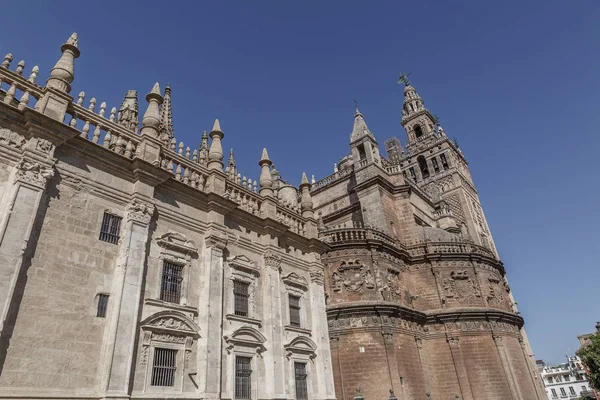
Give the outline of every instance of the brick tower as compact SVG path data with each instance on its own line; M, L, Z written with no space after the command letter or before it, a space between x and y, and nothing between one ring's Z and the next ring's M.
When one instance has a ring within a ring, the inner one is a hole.
M323 257L328 321L337 399L352 399L358 386L366 399L382 399L395 396L399 399L451 399L480 400L501 399L524 400L545 398L537 378L530 348L523 330L524 321L517 311L505 275L505 269L497 254L462 152L447 136L404 75L401 79L405 84L402 123L409 138L405 151L394 144L394 156L387 159L379 154L377 141L360 111L356 109L350 141L351 153L340 161L334 174L312 185L311 192L315 216L319 219L320 238L329 244L329 250Z

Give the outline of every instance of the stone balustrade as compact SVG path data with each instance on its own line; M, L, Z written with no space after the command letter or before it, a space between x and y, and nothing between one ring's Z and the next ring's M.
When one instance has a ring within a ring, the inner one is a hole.
M373 228L340 228L326 230L319 233L319 239L331 245L337 245L362 243L371 240L377 240L395 247L399 249L404 249L408 251L409 255L417 257L429 254L478 254L489 257L495 258L493 252L486 248L464 240L436 242L426 241L414 243L406 246L396 239L381 231Z
M304 235L306 233L304 219L300 217L298 213L293 211L288 208L278 204L276 211L276 217L278 221L289 227L291 231L300 235Z
M261 215L260 210L262 202L262 197L242 185L227 179L225 190L225 197L235 202L239 208L254 215Z
M349 167L338 171L320 180L313 184L312 183L311 191L315 191L325 187L349 175L354 171L353 167Z
M39 71L38 67L34 66L29 77L25 78L22 74L25 66L25 61L20 61L14 72L9 69L12 59L12 54L7 54L4 58L4 60L0 66L0 90L3 84L9 85L4 93L4 97L2 101L6 104L17 106L21 110L36 104L43 94L43 88L36 84L37 75ZM34 100L34 103L30 105L31 100Z

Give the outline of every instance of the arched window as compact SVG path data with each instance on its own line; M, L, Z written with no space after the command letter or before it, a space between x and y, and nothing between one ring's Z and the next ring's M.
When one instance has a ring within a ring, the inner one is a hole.
M416 139L417 138L422 137L423 133L422 129L420 125L415 125L414 130Z
M424 156L420 155L417 159L418 164L422 175L423 179L425 179L429 177L429 173L426 160Z

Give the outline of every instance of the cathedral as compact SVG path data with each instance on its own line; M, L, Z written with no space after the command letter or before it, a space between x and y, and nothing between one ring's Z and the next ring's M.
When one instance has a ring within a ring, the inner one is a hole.
M196 148L177 141L173 129L171 88L154 85L140 106L137 90L128 90L119 109L70 91L80 47L75 33L60 48L62 54L43 85L37 82L38 66L26 73L24 60L14 67L12 54L6 54L0 67L0 391L2 399L85 399L398 400L543 400L545 396L525 332L462 150L445 133L405 75L401 123L409 138L404 149L395 137L385 142L386 158L360 110L356 109L349 141L350 152L337 163L334 174L312 182L303 174L299 188L287 183L273 166L266 148L257 160L259 180L248 178L237 169L234 153L222 151L226 136L218 119Z

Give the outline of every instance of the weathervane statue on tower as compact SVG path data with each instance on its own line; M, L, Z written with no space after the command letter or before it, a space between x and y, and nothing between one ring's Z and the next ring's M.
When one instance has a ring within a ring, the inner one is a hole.
M408 78L411 74L412 73L404 74L406 73L401 73L399 78L398 79L398 84L410 85Z

